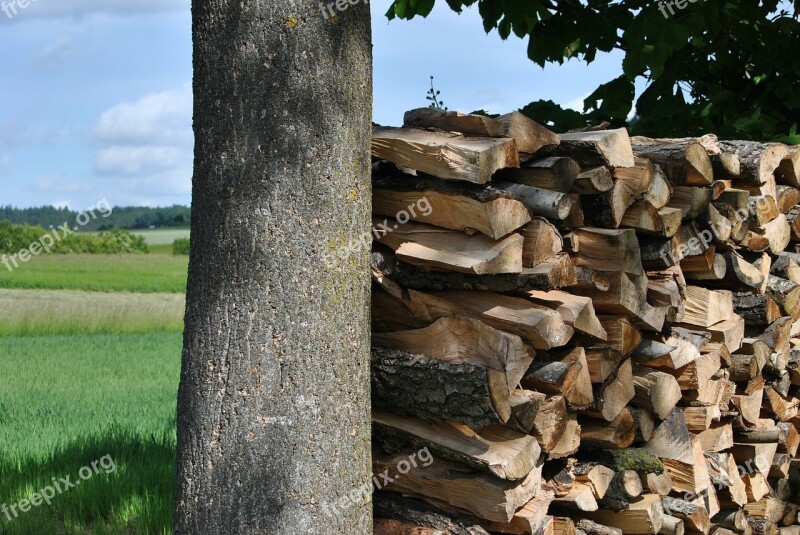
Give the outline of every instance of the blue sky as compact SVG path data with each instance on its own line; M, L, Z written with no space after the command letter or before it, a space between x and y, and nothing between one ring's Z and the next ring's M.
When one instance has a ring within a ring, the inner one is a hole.
M105 197L114 205L154 205L189 204L193 139L191 128L191 37L189 0L33 0L10 19L0 10L0 205L33 206L50 204L82 209ZM526 43L513 37L504 43L495 33L485 35L476 9L457 15L441 0L428 19L388 22L384 16L391 0L373 0L375 123L400 125L405 110L426 105L425 95L432 74L448 108L465 112L482 108L498 114L512 110L543 97L575 108L599 84L619 74L621 55L607 55L589 66L577 61L541 69L526 58Z

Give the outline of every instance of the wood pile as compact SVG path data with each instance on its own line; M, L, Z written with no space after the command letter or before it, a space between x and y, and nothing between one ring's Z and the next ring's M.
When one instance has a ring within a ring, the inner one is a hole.
M558 136L517 112L495 118L428 109L408 111L403 128L373 128L373 298L372 411L376 533L598 535L685 534L800 535L800 433L800 252L800 150L780 144L717 140L714 136L679 139L630 138L625 129L572 132Z

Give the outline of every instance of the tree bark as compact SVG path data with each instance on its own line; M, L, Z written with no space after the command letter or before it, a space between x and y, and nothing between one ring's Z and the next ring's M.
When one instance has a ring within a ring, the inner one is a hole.
M369 308L369 249L355 247L337 266L329 267L322 261L348 246L348 240L368 232L370 221L371 41L369 6L363 3L352 5L334 21L323 17L316 3L193 1L195 167L193 189L192 246L189 271L182 370L178 399L178 442L174 530L176 534L247 534L371 533L371 503L350 497L370 485Z

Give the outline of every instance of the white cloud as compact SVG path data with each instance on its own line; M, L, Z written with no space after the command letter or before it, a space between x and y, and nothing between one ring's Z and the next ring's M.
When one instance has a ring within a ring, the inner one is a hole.
M169 196L185 198L190 192L193 160L192 103L192 87L188 84L178 89L148 94L134 101L117 104L100 115L93 129L94 139L99 147L93 162L94 174L102 179L112 181L118 193L129 198L141 199L150 196Z
M150 175L167 171L177 168L187 161L187 157L191 157L191 152L179 147L168 147L146 146L133 147L127 146L113 146L99 151L94 160L95 171L100 174L107 174L119 176L135 176Z
M179 89L149 94L133 102L127 102L119 104L102 113L94 128L95 137L102 143L110 143L122 145L186 145L192 142L193 136L191 127L192 115L192 87L188 84Z
M69 35L62 35L49 43L33 55L33 61L37 66L45 68L51 68L59 65L63 63L72 56L77 49L75 39Z
M6 2L18 12L13 17L14 22L30 18L78 18L93 14L130 15L177 10L188 10L190 6L190 0L41 0L31 0L26 8L19 7L18 0L10 0Z

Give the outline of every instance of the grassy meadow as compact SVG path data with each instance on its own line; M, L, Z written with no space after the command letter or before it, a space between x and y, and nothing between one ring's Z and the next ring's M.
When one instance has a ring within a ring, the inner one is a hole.
M151 254L125 255L56 255L35 257L15 271L0 270L0 409L0 535L57 534L170 534L175 450L175 410L180 364L187 257L171 255L171 243L151 244ZM51 501L15 515L2 513L2 505L13 506L66 476L81 484L57 494ZM102 469L84 481L78 471L101 459L113 460L113 470ZM156 233L146 239L165 240L164 233Z

